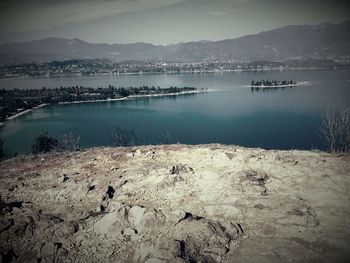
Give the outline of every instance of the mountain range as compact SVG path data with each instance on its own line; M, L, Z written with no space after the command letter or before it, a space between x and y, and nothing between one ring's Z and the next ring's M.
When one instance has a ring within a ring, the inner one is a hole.
M232 39L216 41L202 41L181 43L163 46L139 42L140 43L124 44L89 43L79 39L49 38L33 41L0 45L0 63L7 64L37 62L47 62L55 60L61 61L71 59L87 59L102 58L117 61L131 60L146 61L169 61L192 62L215 61L249 62L256 61L280 61L304 59L329 59L339 62L350 63L350 20L339 24L326 23L315 25L294 25Z

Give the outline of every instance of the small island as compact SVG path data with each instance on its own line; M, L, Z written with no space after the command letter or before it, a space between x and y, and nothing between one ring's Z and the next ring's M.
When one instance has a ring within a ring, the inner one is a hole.
M286 87L290 87L298 85L299 83L295 82L297 81L289 80L290 81L286 80L281 81L273 80L274 81L267 80L255 81L253 80L250 85L250 87L255 88L276 88L281 87L279 88Z
M38 108L53 104L61 104L80 103L93 102L114 101L130 99L165 96L171 96L202 93L207 91L207 89L187 86L182 87L172 86L168 88L163 88L145 85L138 87L118 87L111 85L104 88L96 88L80 86L71 86L52 89L44 87L40 89L28 89L0 90L0 122L12 119Z

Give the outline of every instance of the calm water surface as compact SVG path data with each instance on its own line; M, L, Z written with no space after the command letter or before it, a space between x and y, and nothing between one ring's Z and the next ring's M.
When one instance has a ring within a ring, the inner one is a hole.
M60 135L69 132L80 136L82 147L105 146L110 145L112 134L115 129L130 130L134 132L136 144L160 144L167 136L170 143L200 144L207 143L235 144L252 147L260 147L268 149L325 149L317 133L320 123L320 116L330 104L342 107L350 106L350 70L338 70L336 71L301 71L249 72L214 74L152 75L126 75L114 77L105 76L91 77L74 77L14 80L0 80L0 89L55 87L71 85L81 85L93 87L106 86L110 84L118 86L158 85L162 87L191 85L191 86L207 88L214 91L205 94L171 97L143 99L128 101L61 105L46 107L5 123L0 129L0 135L5 141L5 151L9 155L19 152L29 152L31 145L41 129L48 131L51 135ZM251 92L250 88L244 87L254 79L310 81L311 85L300 86L281 90L261 92Z

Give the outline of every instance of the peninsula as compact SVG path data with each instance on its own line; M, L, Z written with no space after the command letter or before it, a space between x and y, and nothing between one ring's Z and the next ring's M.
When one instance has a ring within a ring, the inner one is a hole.
M28 89L0 90L0 121L10 120L33 110L47 105L54 104L84 103L89 102L115 101L129 99L146 98L150 97L171 96L193 94L207 92L208 90L204 88L198 88L187 86L182 87L172 86L165 88L144 85L139 87L118 87L111 85L107 87L94 88L81 86L71 86L52 89L44 87L41 89Z

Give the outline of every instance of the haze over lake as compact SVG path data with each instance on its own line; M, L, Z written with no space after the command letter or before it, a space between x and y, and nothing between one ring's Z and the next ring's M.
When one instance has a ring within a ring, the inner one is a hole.
M59 105L42 108L5 123L0 129L0 136L5 140L5 153L12 154L19 152L29 152L30 148L41 129L49 132L49 134L59 136L69 132L80 136L82 147L90 147L111 145L113 131L119 129L134 133L135 144L157 144L164 143L164 137L170 143L200 144L209 143L238 144L237 145L270 149L324 149L323 143L317 133L320 126L320 117L330 105L340 107L350 104L350 70L308 70L300 71L240 72L217 74L136 75L77 77L0 80L0 89L56 87L72 85L79 85L93 87L105 87L109 85L122 86L133 86L152 85L164 88L171 86L192 86L200 88L207 88L212 91L204 94L132 100L128 101ZM253 80L263 80L294 80L299 82L308 81L310 85L274 90L254 92L246 86Z

